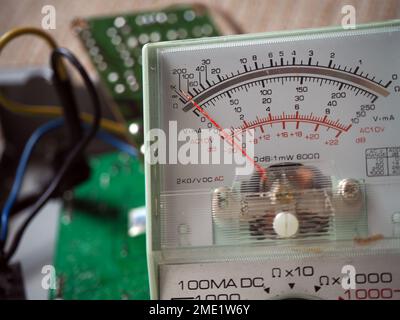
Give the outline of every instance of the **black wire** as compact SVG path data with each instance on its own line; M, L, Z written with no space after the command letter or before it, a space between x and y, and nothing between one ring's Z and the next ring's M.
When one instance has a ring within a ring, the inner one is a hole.
M40 196L45 190L44 188L44 190L31 194L20 199L15 203L10 213L10 220L20 214L24 212L35 203ZM1 263L4 258L4 248L6 244L6 241L1 240L0 243L0 269L1 267ZM57 194L53 195L53 197L56 197L60 195L58 192Z
M94 111L93 122L88 132L76 146L68 153L64 162L59 170L55 175L47 188L31 208L28 217L16 233L8 251L5 254L4 258L7 263L15 253L22 239L26 229L41 209L56 191L65 174L75 160L83 151L88 144L93 138L98 130L101 116L100 104L100 100L94 85L84 68L78 60L68 49L62 48L57 48L52 52L51 59L51 65L56 77L60 77L57 66L59 58L66 58L77 70L83 79L92 101Z
M12 218L23 212L23 211L31 206L36 202L39 197L43 192L37 192L39 193L34 193L26 196L16 201L10 213L10 218Z
M65 120L66 128L67 126L70 140L69 142L71 147L78 143L82 139L83 133L83 129L80 120L76 101L75 96L73 90L73 86L69 77L64 78L60 78L58 74L54 72L52 80L54 86L56 90L62 106ZM54 69L54 66L51 67Z
M16 201L10 213L10 218L13 218L20 214L33 205L44 191L46 190L44 188L43 190L30 194L26 196L22 197ZM55 197L60 196L59 192L58 194L52 195Z

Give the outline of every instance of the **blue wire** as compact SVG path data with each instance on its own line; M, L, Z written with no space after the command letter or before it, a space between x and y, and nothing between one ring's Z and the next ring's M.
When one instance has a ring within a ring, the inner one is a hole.
M13 185L9 195L2 211L1 220L1 240L5 241L7 232L9 215L16 200L20 190L28 162L32 152L35 146L40 139L43 135L62 126L64 120L60 119L56 119L45 124L36 129L29 139L25 146L18 165Z
M35 146L42 136L49 132L61 127L64 123L64 119L55 119L37 128L30 137L25 146L18 165L15 178L10 192L1 214L1 230L0 237L1 241L5 241L7 233L9 216L11 211L20 191L25 173L30 157ZM119 150L128 154L136 158L138 153L135 148L121 140L107 133L98 130L96 137Z
M138 156L138 152L136 148L125 142L103 131L98 131L96 137L101 140L105 142L115 148L135 158ZM86 127L86 125L83 126Z

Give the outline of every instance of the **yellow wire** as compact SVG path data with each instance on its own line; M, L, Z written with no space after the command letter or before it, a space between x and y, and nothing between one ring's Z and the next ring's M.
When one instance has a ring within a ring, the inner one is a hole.
M33 115L40 115L54 117L63 115L63 111L62 107L52 106L26 105L18 102L12 101L7 98L0 92L0 104L6 109L14 113ZM40 29L31 27L22 27L13 29L7 32L0 37L0 55L1 52L9 42L18 37L24 35L34 35L41 38L53 49L57 48L58 46L55 40L47 33ZM123 135L127 133L125 126L117 122L102 118L100 124L102 128L117 134ZM90 124L93 120L93 116L89 113L82 112L80 115L80 119ZM67 75L64 64L61 62L59 66L61 77L67 77Z
M58 46L56 42L49 34L38 28L30 27L22 27L18 28L15 28L10 30L3 34L0 38L0 53L8 43L12 40L19 36L31 34L40 37L47 42L49 46L53 49L57 48Z
M63 110L61 107L51 106L33 106L27 105L12 101L7 101L2 94L0 97L0 105L4 105L4 108L14 113L33 115L33 116L38 115L53 117L62 116L63 114ZM102 118L100 123L101 127L109 131L123 136L127 132L125 126L117 122L108 119ZM92 113L81 112L79 115L82 121L89 123L92 123L93 119Z
M54 51L58 46L56 42L49 34L38 28L30 27L21 27L12 29L5 33L0 37L0 55L2 50L6 47L6 45L14 39L21 36L26 35L33 35L42 38ZM59 70L62 77L66 79L67 75L66 70L64 65L61 61L59 65L60 70Z

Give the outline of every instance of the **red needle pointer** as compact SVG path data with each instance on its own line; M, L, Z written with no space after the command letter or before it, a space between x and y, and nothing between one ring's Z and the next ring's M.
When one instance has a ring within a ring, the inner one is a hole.
M227 134L219 124L209 115L207 111L206 111L196 103L190 95L182 91L180 92L185 96L188 101L192 103L195 108L199 111L217 128L220 133L233 147L238 149L254 166L261 176L261 180L267 179L266 178L266 169L264 168L255 161L254 158L250 157L247 153L240 145L235 142L231 135Z

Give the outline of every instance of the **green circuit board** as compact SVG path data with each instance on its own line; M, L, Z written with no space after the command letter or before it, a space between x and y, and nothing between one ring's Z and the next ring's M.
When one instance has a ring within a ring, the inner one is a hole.
M143 143L142 127L142 56L142 47L147 43L172 40L216 36L220 34L215 25L207 8L199 4L191 5L173 5L162 10L139 12L114 16L83 18L75 19L72 26L82 42L92 62L109 94L115 102L114 109L130 130L135 143L139 146Z
M128 217L130 209L145 205L145 194L143 164L125 154L119 153L111 153L92 158L90 162L92 170L92 175L90 179L65 197L64 204L59 223L59 235L55 253L55 264L57 280L57 288L50 293L50 299L149 299L145 238L144 234L134 237L128 236Z

